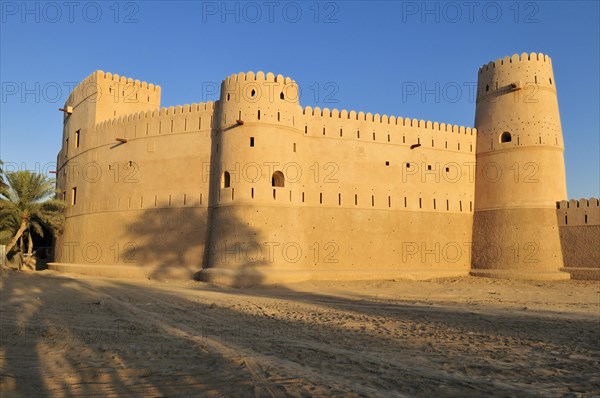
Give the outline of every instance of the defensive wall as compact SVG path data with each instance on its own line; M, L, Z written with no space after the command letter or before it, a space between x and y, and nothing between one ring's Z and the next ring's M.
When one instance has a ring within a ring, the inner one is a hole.
M56 241L55 269L96 274L168 279L197 277L201 279L235 285L317 279L425 278L466 275L478 271L515 275L514 266L501 256L494 258L472 248L495 244L506 250L511 245L502 226L507 223L515 230L525 226L525 245L537 236L549 241L532 268L534 276L564 277L558 231L556 202L565 198L563 144L550 59L534 53L498 60L479 69L477 129L422 120L344 110L301 107L298 86L291 78L264 72L232 74L222 82L219 101L164 108L159 107L161 87L97 70L76 87L64 107L63 147L58 155L57 186L67 204L65 229ZM524 167L533 162L537 184L513 184L490 177L485 163L501 169L508 177L515 160ZM537 103L524 102L530 81L535 85ZM512 139L505 143L498 137L510 130ZM546 220L537 228L537 218ZM473 221L477 211L481 222Z
M564 264L564 271L570 272L572 279L600 279L600 204L598 198L591 198L558 202L556 211L560 234Z

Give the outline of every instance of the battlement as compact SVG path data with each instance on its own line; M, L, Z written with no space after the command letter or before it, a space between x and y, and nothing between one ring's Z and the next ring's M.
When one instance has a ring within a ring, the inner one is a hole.
M496 59L495 61L491 61L484 65L479 68L479 75L491 69L498 67L502 65L521 62L534 61L538 61L542 62L547 63L551 66L551 58L547 55L540 53L531 52L531 53L514 54L510 57L506 56L502 59Z
M100 70L96 70L86 77L83 81L78 84L69 96L65 104L68 106L73 106L79 103L83 100L93 95L113 94L105 91L104 86L118 84L122 85L122 89L132 87L134 92L141 90L146 93L157 93L160 100L160 86L116 74Z
M282 83L283 84L297 84L294 80L289 77L285 77L280 74L276 75L270 72L266 73L259 71L255 73L253 71L249 71L245 73L241 72L227 76L223 81L224 84L230 84L238 82L262 81Z
M107 127L116 126L126 123L129 123L138 120L164 117L189 113L207 112L211 114L214 112L216 102L209 101L205 102L173 106L157 109L159 110L137 112L101 121L96 126L97 129L103 129Z
M557 202L557 214L559 226L575 226L596 225L600 225L600 200L596 198L583 199L583 198L578 200L572 199L568 201L563 201Z
M555 85L552 67L552 63L550 57L544 54L532 52L532 53L513 54L512 57L507 56L502 59L497 59L486 64L479 68L478 75L477 98L483 97L489 95L499 94L521 90L534 86L538 89L541 88L549 88L555 91ZM536 93L528 93L532 96Z
M469 127L448 124L415 119L384 115L360 112L334 109L323 108L307 106L303 108L303 115L310 116L336 118L344 120L359 121L390 125L431 129L432 130L448 132L454 132L459 134L472 135L476 134L476 129Z

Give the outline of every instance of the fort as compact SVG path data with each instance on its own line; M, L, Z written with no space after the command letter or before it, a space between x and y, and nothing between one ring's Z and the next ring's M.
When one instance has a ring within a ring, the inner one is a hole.
M160 108L161 87L101 71L94 72L75 88L65 103L62 147L57 158L57 188L67 203L65 231L57 238L53 269L83 273L164 279L193 277L236 286L314 279L352 279L429 278L471 275L507 278L541 279L598 278L600 226L600 208L596 199L567 202L563 139L551 59L545 54L526 53L493 61L479 68L474 128L400 117L333 109L300 107L298 85L291 78L264 72L232 74L222 82L219 101Z

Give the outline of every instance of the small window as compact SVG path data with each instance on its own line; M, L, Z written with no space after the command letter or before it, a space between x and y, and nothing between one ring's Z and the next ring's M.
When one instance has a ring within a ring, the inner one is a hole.
M500 138L500 142L503 143L511 142L512 140L511 134L508 132L503 132Z
M389 160L388 162L387 160L385 163L386 166L389 166L390 164Z
M272 176L272 186L275 187L284 187L285 181L283 173L280 171L275 171Z
M254 138L254 137L250 137L250 147L254 147L254 141L255 143Z
M432 166L430 165L428 165L427 168L427 170L432 170Z
M293 152L296 152L296 143L293 143Z
M486 85L486 92L490 91L489 90L489 85Z
M77 187L73 187L71 190L71 205L76 205L77 199Z
M80 134L81 130L77 130L75 133L75 147L78 148L79 148L80 144Z
M256 96L256 92L253 88L251 92L251 97L255 97Z
M222 186L224 188L229 188L231 185L231 180L230 173L226 171L225 171L223 175Z
M280 99L283 100L285 99L284 93L282 91L280 94Z

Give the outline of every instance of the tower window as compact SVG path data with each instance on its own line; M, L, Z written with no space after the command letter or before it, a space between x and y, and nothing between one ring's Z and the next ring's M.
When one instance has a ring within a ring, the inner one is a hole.
M275 171L272 176L272 186L275 187L284 187L285 181L283 173L280 171Z
M77 199L77 187L73 187L71 190L71 205L76 205Z
M387 161L385 162L386 166L389 166L391 164L389 163L391 162Z
M489 85L486 85L486 92L489 91Z
M280 99L283 100L284 100L285 96L284 98L284 94L282 91L280 94Z
M500 142L503 143L511 142L512 141L512 137L510 133L508 132L503 132L500 138Z
M81 130L77 130L75 133L75 147L78 148L79 148L80 144L80 134Z
M254 137L250 137L250 147L254 147L254 141L255 143L254 138Z
M225 171L223 175L222 186L224 188L229 188L231 185L231 180L230 173L226 171Z

